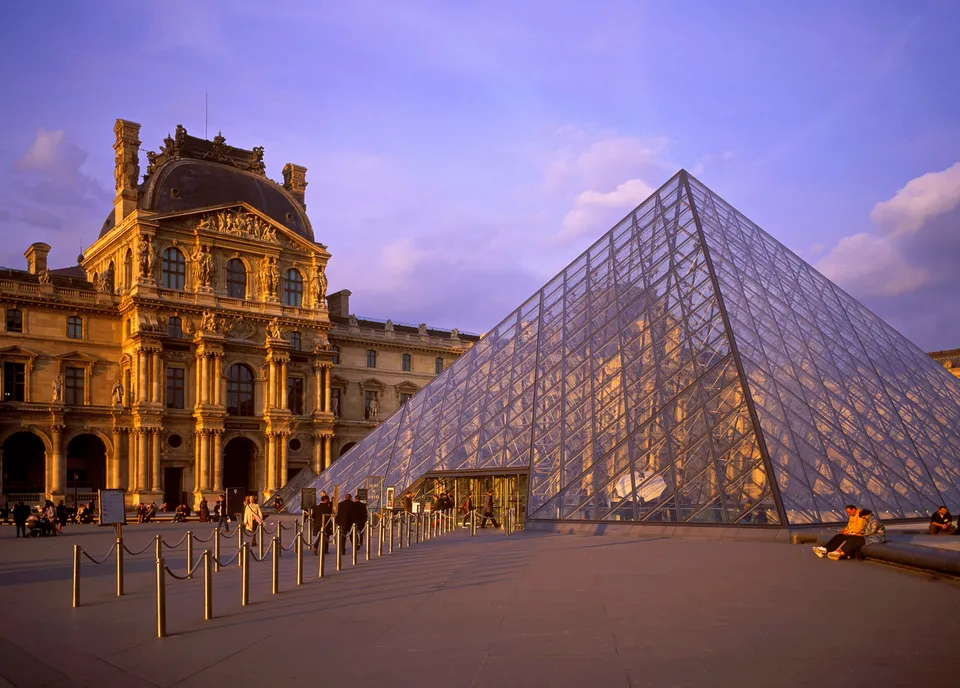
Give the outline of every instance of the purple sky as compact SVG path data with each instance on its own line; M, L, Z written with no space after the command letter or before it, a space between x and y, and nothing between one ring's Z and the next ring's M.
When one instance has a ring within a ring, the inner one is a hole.
M330 289L350 288L353 311L364 316L485 332L682 166L929 351L960 346L960 40L960 3L952 2L604 2L220 2L88 2L59 4L15 3L4 9L0 38L4 106L0 112L0 226L12 240L0 247L0 264L22 268L28 243L41 239L53 244L52 264L66 267L95 237L112 204L114 119L140 121L143 150L154 150L178 122L196 136L204 134L204 91L209 93L209 136L221 129L230 144L265 147L269 175L277 180L286 161L308 167L307 205L318 240L331 247Z

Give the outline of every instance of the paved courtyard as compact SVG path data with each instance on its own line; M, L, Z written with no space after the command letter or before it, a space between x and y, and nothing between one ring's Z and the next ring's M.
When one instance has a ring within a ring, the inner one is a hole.
M155 639L152 552L126 561L126 597L115 598L112 561L100 568L84 562L81 608L70 607L71 547L77 542L98 556L110 549L112 532L92 527L71 527L66 537L17 541L10 526L0 530L0 686L285 686L289 685L494 686L899 686L956 685L960 674L960 586L951 581L870 563L819 561L806 547L756 542L632 539L522 533L510 538L489 530L472 539L464 531L335 573L331 554L328 579L316 580L316 557L305 557L305 585L296 588L293 554L283 556L281 594L271 596L269 563L253 564L250 607L241 608L237 567L215 574L215 620L203 621L201 580L167 580L168 638ZM157 531L174 542L188 529L183 525L127 526L127 546L139 550ZM171 568L182 574L185 564L183 547L168 556ZM189 525L205 538L210 531L205 524Z

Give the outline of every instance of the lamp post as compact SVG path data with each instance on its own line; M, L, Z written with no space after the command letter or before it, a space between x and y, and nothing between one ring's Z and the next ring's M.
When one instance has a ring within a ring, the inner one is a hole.
M74 482L74 508L77 509L78 507L78 488L79 474L75 472L73 476Z

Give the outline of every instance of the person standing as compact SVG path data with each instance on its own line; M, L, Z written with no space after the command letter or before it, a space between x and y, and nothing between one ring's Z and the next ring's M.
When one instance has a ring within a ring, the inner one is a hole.
M311 521L313 530L312 537L316 538L320 537L319 548L323 555L327 554L329 549L329 538L332 532L333 526L333 505L326 493L322 491L319 503L313 508ZM313 548L314 555L318 553L318 546L316 543Z
M472 492L468 491L468 492L461 506L461 510L463 517L462 526L466 528L474 507L472 496Z
M485 524L488 519L492 521L493 527L498 529L499 525L494 515L494 491L490 489L484 497L483 504L483 519L482 517L480 528L485 528Z
M347 534L354 524L354 513L353 502L351 494L347 493L342 501L338 503L335 519L335 523L339 528L339 539L338 544L341 554L346 554L346 544Z
M214 510L214 514L217 520L218 528L222 529L224 533L229 534L229 522L225 500L222 494L217 499Z
M403 510L407 513L412 513L413 509L413 493L408 491L403 498Z
M13 518L16 529L16 537L21 537L21 532L24 538L27 536L26 527L27 520L30 515L30 508L21 500L17 501L12 511Z
M68 517L68 510L65 504L64 500L59 500L56 510L57 514L57 530L58 534L62 534L64 525L66 525Z
M353 517L354 522L353 526L357 532L357 538L358 548L364 547L364 535L368 517L368 511L364 502L358 499L353 502Z
M245 528L253 532L259 527L263 526L263 515L255 496L247 497L248 500L245 508L243 520Z
M199 522L210 522L210 516L209 505L205 496L201 500L199 508Z

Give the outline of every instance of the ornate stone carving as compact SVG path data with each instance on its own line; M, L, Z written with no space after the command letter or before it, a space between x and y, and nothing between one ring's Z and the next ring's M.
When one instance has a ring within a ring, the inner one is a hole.
M63 382L61 374L60 375L59 371L52 384L52 400L54 403L58 403L62 402Z
M202 314L199 331L203 333L216 334L224 334L228 329L227 321L222 317L208 310Z
M426 323L421 323L418 327L418 334L421 336L426 336L428 335Z
M202 288L210 288L211 282L213 263L209 247L198 243L191 257L193 262L195 287L198 291Z
M450 338L453 339L459 339L459 333L458 328L453 328L451 331Z
M326 308L326 296L328 285L328 281L323 267L319 265L316 269L314 284L315 296L315 303L318 308Z
M277 318L273 318L267 325L266 330L267 338L274 339L283 339L284 335L283 331Z
M359 328L359 324L356 315L350 314L348 319L349 327L352 328Z
M112 390L112 399L113 405L122 405L123 402L124 390L122 383L118 380L115 384Z
M230 235L275 243L278 241L275 228L256 215L249 213L242 209L226 210L202 216L195 225L195 230L208 230Z
M49 269L45 268L38 272L38 279L40 284L51 284L51 277Z
M261 290L262 297L266 300L271 300L276 298L278 283L279 285L279 275L276 258L265 257L259 261L257 269L257 275Z
M138 254L140 275L151 280L156 263L156 254L151 237L147 235L141 235L139 241Z
M385 324L385 331L388 332L394 332L394 326L392 322L392 320L388 319Z
M240 319L232 328L232 335L240 339L252 340L256 333L257 329L254 323L247 319Z

